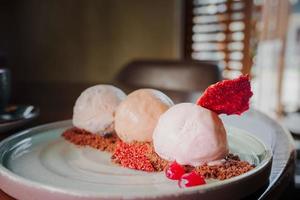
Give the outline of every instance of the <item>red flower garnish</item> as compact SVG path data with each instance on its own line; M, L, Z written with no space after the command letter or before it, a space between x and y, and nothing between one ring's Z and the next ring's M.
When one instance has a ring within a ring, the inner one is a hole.
M178 182L179 187L182 188L195 186L200 185L206 184L204 177L201 177L203 176L197 174L197 173L193 171L189 173L183 175Z
M169 165L165 171L165 174L167 178L174 180L179 180L181 177L185 172L185 171L184 167L179 164L175 161L173 162Z
M213 111L219 114L225 114L229 115L234 114L240 114L249 109L249 100L252 95L251 87L248 75L243 75L238 78L231 80L225 80L217 83L210 86L206 89L201 97L197 100L197 104L208 109Z

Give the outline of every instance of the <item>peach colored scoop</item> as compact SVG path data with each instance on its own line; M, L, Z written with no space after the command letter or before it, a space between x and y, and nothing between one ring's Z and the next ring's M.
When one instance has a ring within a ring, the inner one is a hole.
M198 166L202 164L224 158L228 152L227 136L222 122L216 113L204 108L191 103L181 103L172 107L161 116L153 134L153 142L156 153L163 158L170 161L176 161L181 164L186 165Z
M122 140L126 142L137 141L152 141L152 137L153 131L161 114L165 112L173 103L171 99L163 93L157 90L151 89L140 89L135 91L128 95L126 99L121 102L116 111L115 118L115 129L117 134Z

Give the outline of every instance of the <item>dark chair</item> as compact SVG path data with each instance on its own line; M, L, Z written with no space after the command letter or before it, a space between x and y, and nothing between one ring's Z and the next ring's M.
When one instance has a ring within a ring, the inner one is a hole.
M168 94L175 102L194 101L209 85L221 80L221 73L217 63L210 62L178 60L138 60L129 63L118 74L115 79L114 83L127 92L130 92L139 88L156 88Z

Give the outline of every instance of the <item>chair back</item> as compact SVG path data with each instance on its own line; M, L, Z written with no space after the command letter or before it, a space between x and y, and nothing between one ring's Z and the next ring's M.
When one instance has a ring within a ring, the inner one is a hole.
M153 88L158 89L166 93L177 102L180 101L186 101L191 98L190 95L203 92L208 86L220 80L221 78L221 73L217 63L209 62L196 61L174 60L137 60L131 62L124 67L116 77L115 82L121 88L128 92L132 91L139 88Z

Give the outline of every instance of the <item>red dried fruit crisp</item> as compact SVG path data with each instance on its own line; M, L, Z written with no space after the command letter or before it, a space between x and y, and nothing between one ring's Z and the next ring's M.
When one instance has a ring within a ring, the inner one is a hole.
M203 176L202 176L198 174L194 171L193 171L189 173L187 173L182 176L181 177L178 182L178 186L181 188L191 187L194 186L206 184L206 182Z
M166 168L165 173L166 177L173 180L179 180L184 173L185 175L185 170L183 166L179 164L175 161L171 163L170 163L168 167Z
M236 114L240 115L240 114L249 109L249 100L252 95L251 87L248 75L243 75L238 78L231 80L225 80L212 85L207 88L197 101L197 104L201 106L211 110L219 114L225 114L229 115Z
M124 167L127 167L133 169L141 170L151 172L155 171L154 167L152 166L151 162L147 156L147 155L151 150L147 144L145 143L132 143L128 144L120 141L117 145L112 157L114 161L120 164Z

